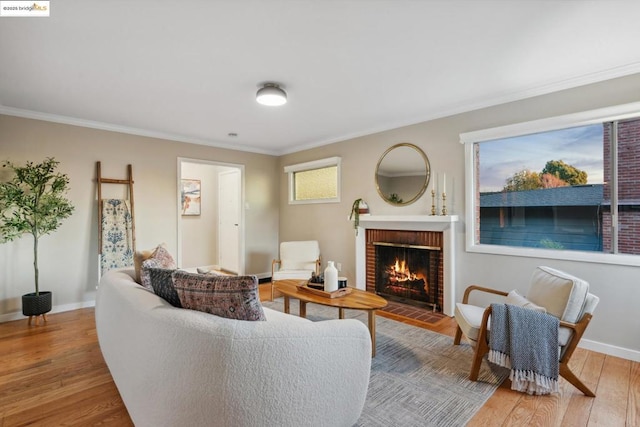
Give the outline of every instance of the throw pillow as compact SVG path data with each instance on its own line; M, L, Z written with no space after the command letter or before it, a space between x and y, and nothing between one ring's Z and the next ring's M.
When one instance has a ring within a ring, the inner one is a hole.
M546 313L546 308L535 304L530 301L526 298L522 296L515 290L513 290L507 295L506 300L506 304L509 304L536 311L543 313Z
M173 274L173 282L183 308L201 311L231 319L257 321L266 319L259 297L258 280L256 276L224 276L195 274L176 270Z
M153 250L149 250L145 251L136 251L134 254L135 281L140 284L141 283L141 279L142 263L147 259L151 257L153 253Z
M549 314L551 314L565 321L573 323L578 321L584 307L589 289L589 285L586 281L559 270L544 266L539 266L535 270L532 276L530 285L527 295L528 299L536 304L545 306Z
M175 270L174 269L152 268L148 268L147 271L149 275L150 283L155 294L161 297L175 307L182 308L182 306L178 295L173 285L172 276Z
M148 269L153 268L176 269L176 263L171 255L163 245L159 245L153 252L151 257L142 262L142 268L140 284L145 288L152 289L148 272Z

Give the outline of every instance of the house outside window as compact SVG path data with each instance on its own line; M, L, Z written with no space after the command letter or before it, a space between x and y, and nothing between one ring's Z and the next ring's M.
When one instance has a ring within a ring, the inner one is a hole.
M284 172L288 174L288 190L289 204L328 203L340 202L340 168L341 160L338 156L284 167Z
M466 181L467 219L467 251L491 253L640 265L640 241L637 237L640 229L640 102L623 106L470 133L461 135L461 142L466 143L467 171Z

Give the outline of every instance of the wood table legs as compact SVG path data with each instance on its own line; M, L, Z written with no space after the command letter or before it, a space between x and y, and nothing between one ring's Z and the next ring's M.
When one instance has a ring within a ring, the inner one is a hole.
M375 357L376 353L376 326L375 328L376 319L375 310L367 310L368 314L368 324L371 337L372 349L372 357Z
M301 300L298 302L300 303L299 316L299 317L306 318L306 302L305 302ZM289 314L290 314L290 297L286 295L284 297L284 313Z
M307 303L301 300L299 302L299 317L306 318L306 305Z
M376 309L367 309L368 317L368 328L370 332L372 347L372 357L375 357L376 353ZM307 303L301 300L300 299L299 317L306 318L306 309ZM290 297L284 294L284 313L290 314ZM339 319L344 319L344 308L339 308Z

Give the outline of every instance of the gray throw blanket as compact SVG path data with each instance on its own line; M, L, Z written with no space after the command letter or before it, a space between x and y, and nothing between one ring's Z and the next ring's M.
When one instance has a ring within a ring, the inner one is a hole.
M559 320L555 316L508 304L492 304L491 327L489 345L490 349L488 360L493 363L511 369L510 378L512 382L511 389L531 394L547 394L558 391L559 358L558 343Z

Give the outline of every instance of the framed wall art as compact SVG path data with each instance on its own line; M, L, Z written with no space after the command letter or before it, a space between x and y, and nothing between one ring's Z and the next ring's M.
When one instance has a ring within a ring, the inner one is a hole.
M192 216L201 214L201 181L192 179L181 179L181 211L183 216Z

